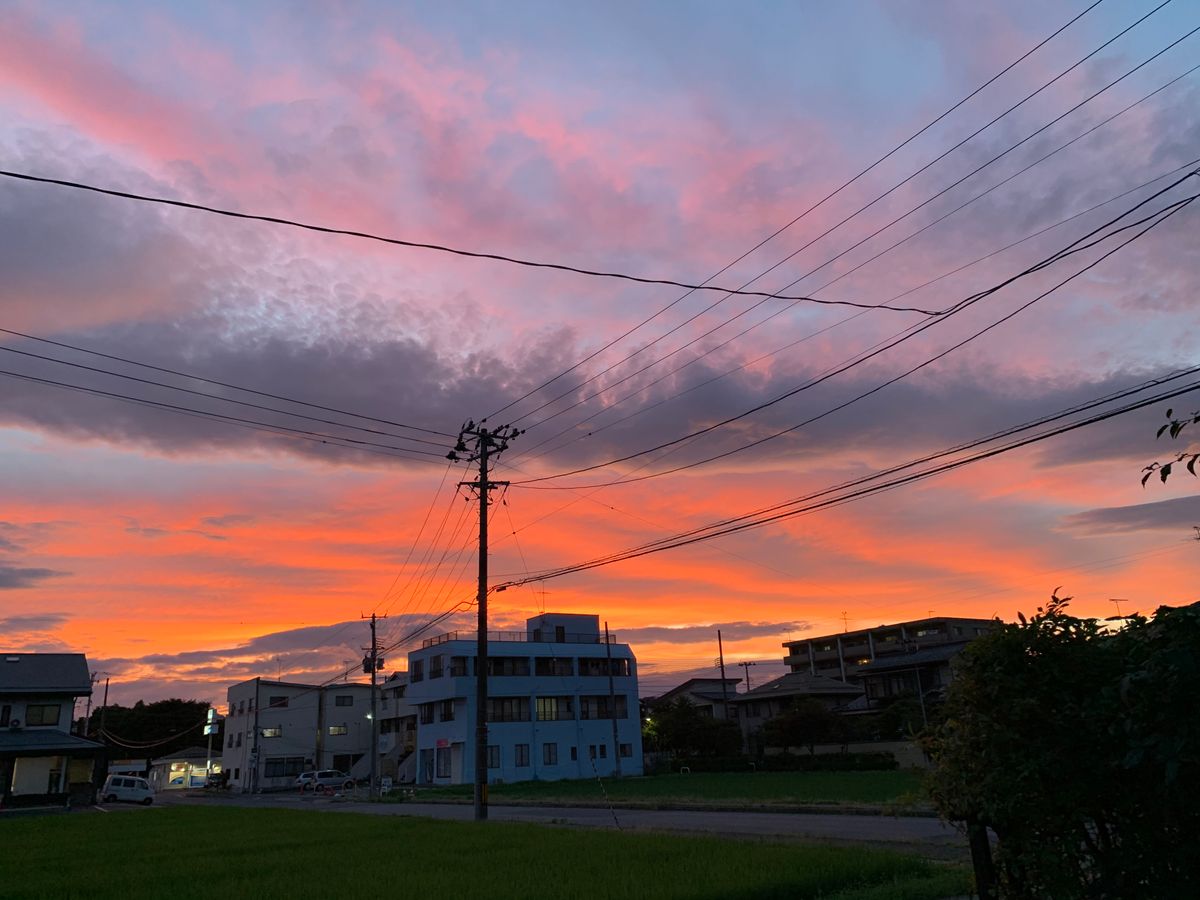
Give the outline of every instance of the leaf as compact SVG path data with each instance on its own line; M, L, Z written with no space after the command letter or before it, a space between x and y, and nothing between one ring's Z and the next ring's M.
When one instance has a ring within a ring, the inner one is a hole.
M1173 463L1167 463L1160 468L1159 473L1161 482L1165 483L1170 473Z
M1162 426L1157 430L1156 435L1156 439L1161 437L1164 432L1171 427L1171 423L1169 423Z
M1148 480L1153 473L1153 467L1147 467L1146 472L1143 476L1141 480L1141 484L1143 488L1144 488Z

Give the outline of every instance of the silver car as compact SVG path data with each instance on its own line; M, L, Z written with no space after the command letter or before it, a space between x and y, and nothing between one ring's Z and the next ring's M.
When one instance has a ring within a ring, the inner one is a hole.
M339 789L348 790L354 787L354 781L346 773L336 770L319 770L321 771L306 772L299 774L294 785L303 791L314 790L318 792L335 791Z

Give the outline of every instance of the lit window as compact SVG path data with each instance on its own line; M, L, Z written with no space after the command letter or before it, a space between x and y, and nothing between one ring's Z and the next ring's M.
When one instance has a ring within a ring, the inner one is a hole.
M330 736L344 735L348 734L348 725L332 725L327 729Z
M271 727L264 727L261 731L262 738L277 738L282 736L282 730L281 726L275 726Z

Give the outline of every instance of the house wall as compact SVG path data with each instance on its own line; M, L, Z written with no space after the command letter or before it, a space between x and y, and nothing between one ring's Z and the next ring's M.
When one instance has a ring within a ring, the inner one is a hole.
M6 698L0 701L0 727L9 727L13 721L19 721L22 728L46 728L69 732L73 721L74 698L58 695L30 695ZM54 721L32 726L28 722L29 706L38 706L40 712L44 712L46 707L58 706L57 716ZM5 712L7 710L7 721L3 721Z
M52 773L58 772L61 768L63 760L61 757L17 757L14 762L11 793L15 795L56 793L59 789L59 780L57 776L51 779Z

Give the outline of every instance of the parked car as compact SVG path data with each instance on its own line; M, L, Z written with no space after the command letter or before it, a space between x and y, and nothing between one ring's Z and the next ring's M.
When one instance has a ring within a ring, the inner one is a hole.
M100 793L101 802L114 802L123 801L139 803L148 806L153 803L154 792L147 780L140 777L121 775L108 775Z
M303 791L314 790L318 791L343 789L348 790L354 787L354 781L346 773L336 770L321 770L319 771L301 773L296 779L295 786Z

